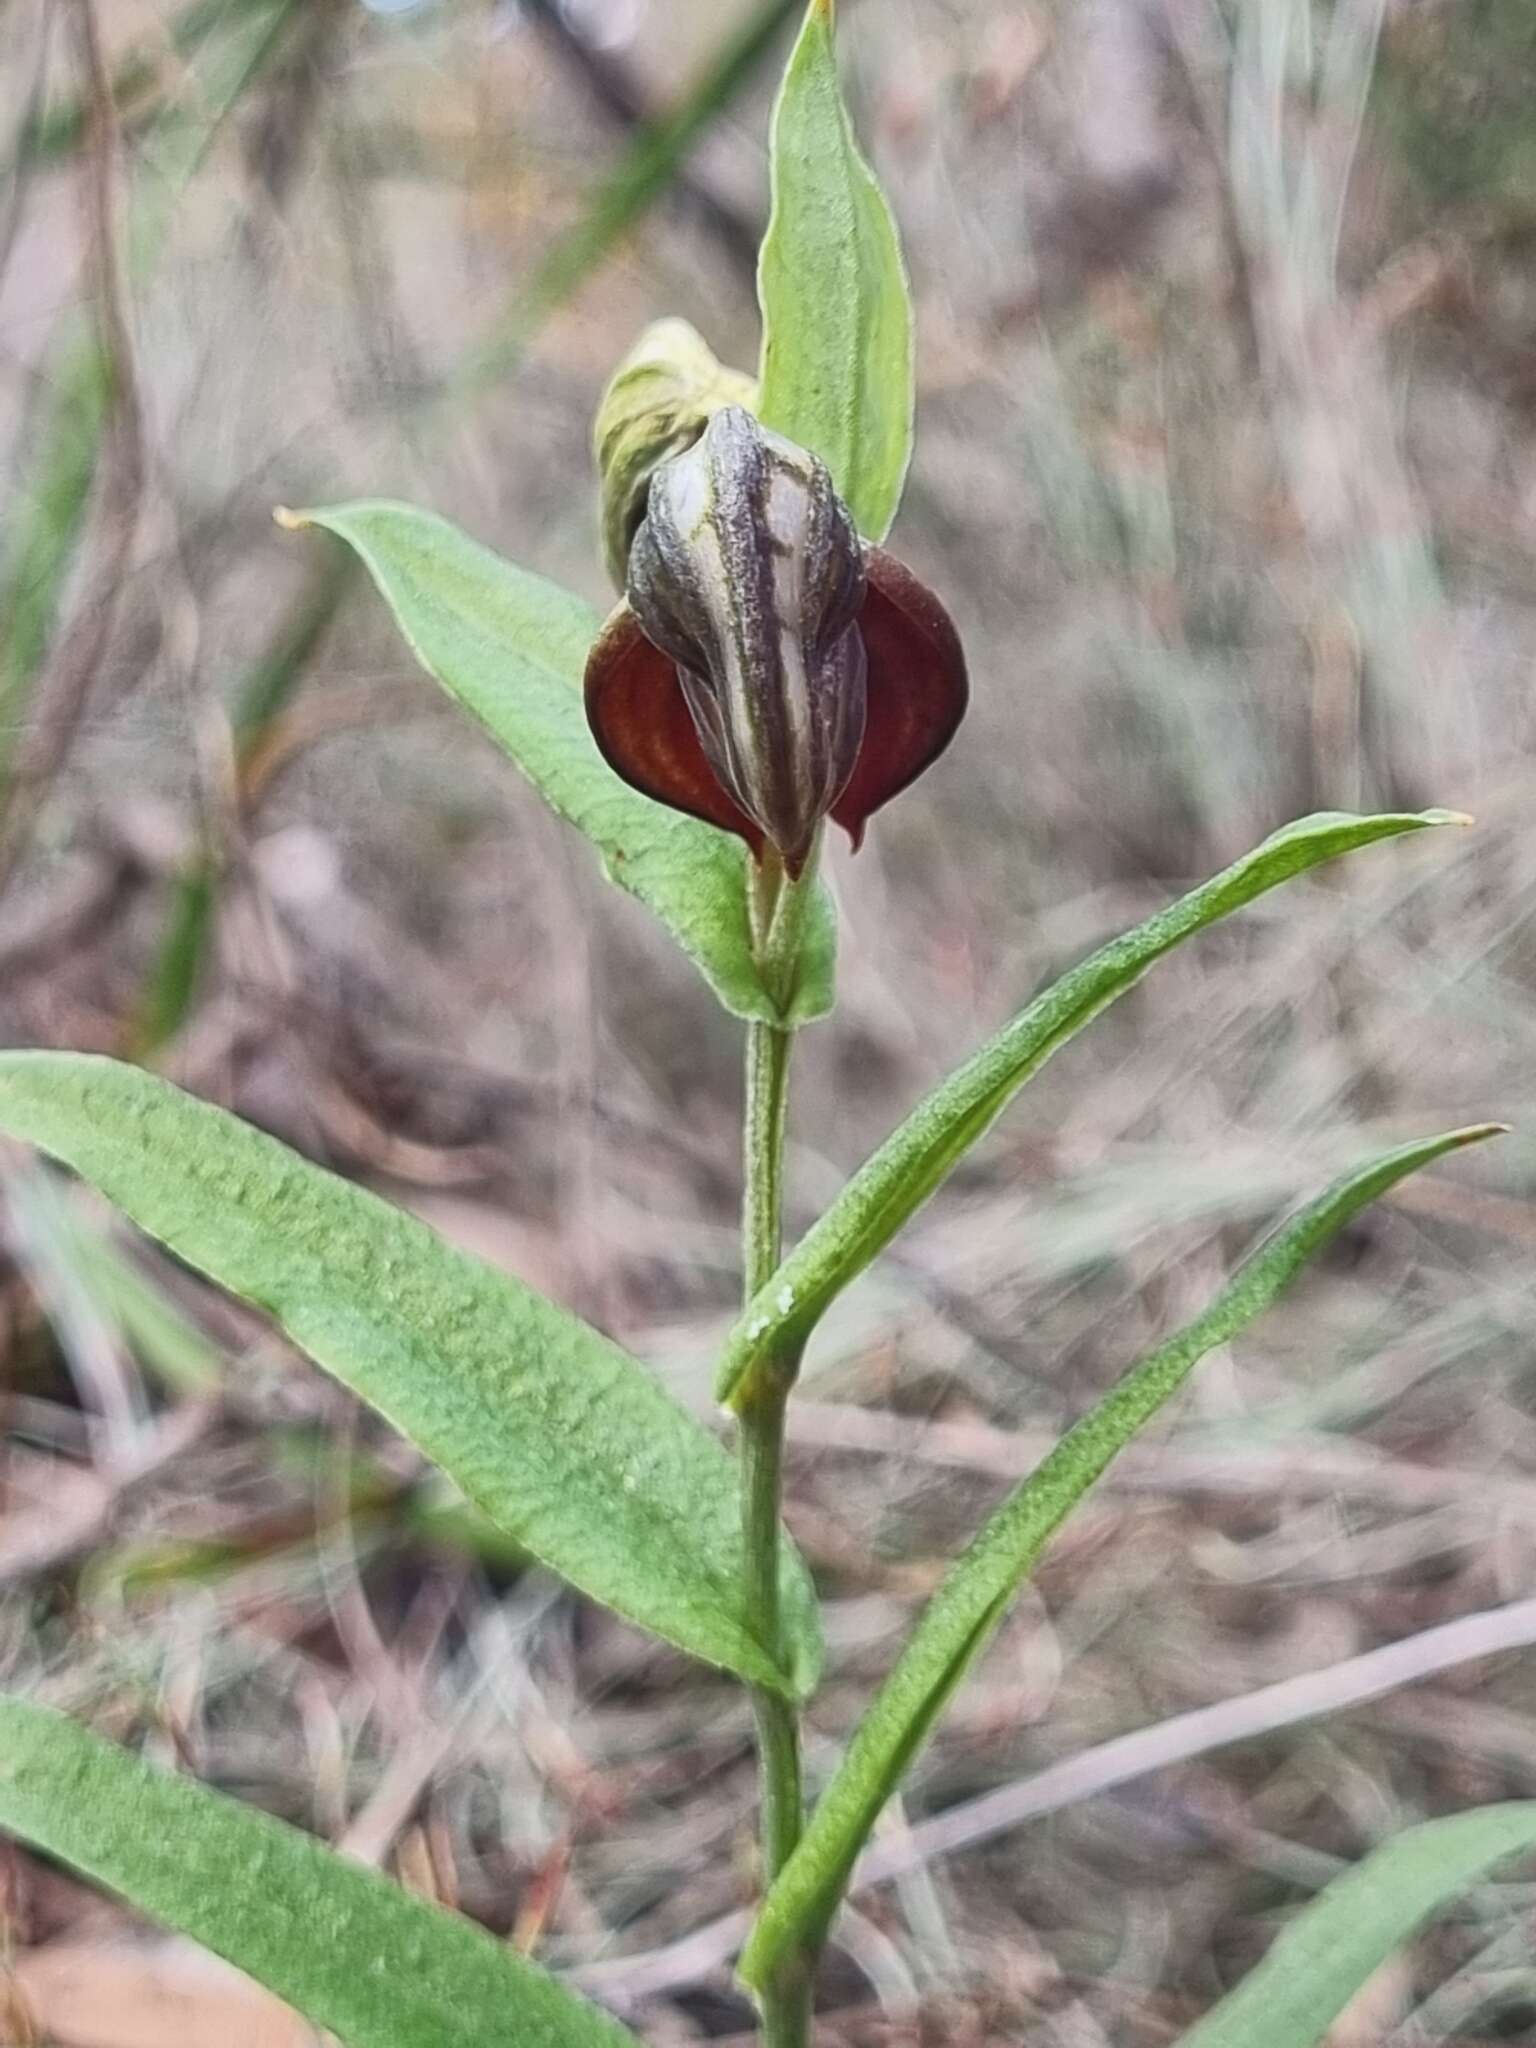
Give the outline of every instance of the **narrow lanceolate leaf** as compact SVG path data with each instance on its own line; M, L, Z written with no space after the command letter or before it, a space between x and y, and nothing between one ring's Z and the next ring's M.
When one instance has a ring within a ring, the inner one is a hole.
M321 526L337 534L360 554L418 660L488 731L557 812L594 842L610 878L644 902L670 930L730 1012L747 1019L782 1020L751 959L744 848L733 836L665 808L627 786L601 758L587 725L581 690L585 660L602 620L582 600L551 582L511 565L432 514L402 504L374 501L281 516L287 524ZM831 908L823 895L818 902L791 1017L803 1023L830 1010L834 944Z
M1049 987L923 1101L855 1175L750 1305L726 1340L717 1394L722 1401L739 1402L746 1376L766 1357L793 1358L832 1300L873 1261L1047 1059L1138 981L1155 961L1186 939L1295 876L1349 851L1426 827L1467 822L1460 814L1433 809L1420 814L1317 814L1285 827L1213 879L1101 949Z
M1306 1260L1364 1206L1396 1182L1442 1154L1496 1133L1502 1126L1484 1125L1446 1134L1385 1153L1341 1179L1262 1242L1202 1314L1137 1367L1067 1435L990 1519L949 1573L851 1741L847 1754L819 1802L801 1844L770 1891L740 1965L744 1981L761 1988L786 1952L820 1942L871 1829L969 1666L987 1641L1012 1597L1065 1517L1121 1450L1178 1389L1203 1355L1232 1338L1274 1300Z
M1316 2048L1333 2021L1379 1966L1425 1921L1501 1859L1536 1847L1536 1802L1510 1802L1416 1826L1391 1839L1334 1882L1289 1925L1254 1971L1179 2043L1179 2048Z
M518 2048L622 2048L636 2037L470 1922L419 1899L282 1822L187 1780L158 1770L40 1705L0 1696L0 1828L61 1860L236 1965L350 2048L466 2048L466 2044L518 2043Z
M898 506L911 451L913 411L912 311L900 245L888 204L855 139L838 80L832 0L812 0L777 101L772 130L772 209L760 256L759 291L764 325L760 405L762 422L822 457L862 533L876 541L885 538Z
M629 1356L578 1319L488 1265L453 1248L411 1216L308 1162L268 1135L142 1071L93 1055L0 1053L0 1130L38 1146L75 1170L178 1256L275 1318L295 1344L412 1438L493 1521L587 1594L690 1653L782 1692L805 1692L814 1681L818 1638L814 1596L798 1559L785 1566L793 1670L780 1670L744 1614L733 1468L723 1449Z

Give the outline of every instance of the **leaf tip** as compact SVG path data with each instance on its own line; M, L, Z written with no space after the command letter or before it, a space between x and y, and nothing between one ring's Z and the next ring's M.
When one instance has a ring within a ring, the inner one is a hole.
M1453 1152L1510 1133L1512 1126L1501 1121L1486 1121L1447 1131L1411 1149L1416 1155L1416 1165L1409 1166L1407 1170L1411 1172Z
M1462 811L1448 808L1436 807L1421 813L1424 824L1432 826L1447 826L1470 827L1476 822L1472 814Z
M279 527L288 532L298 532L308 529L313 523L310 515L301 511L296 511L282 505L273 507L272 518Z

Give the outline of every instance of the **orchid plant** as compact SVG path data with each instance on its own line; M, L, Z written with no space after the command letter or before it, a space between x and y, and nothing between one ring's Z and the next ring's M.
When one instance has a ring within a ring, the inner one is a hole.
M763 355L757 378L723 367L683 322L659 322L620 366L597 414L604 554L622 599L605 623L575 596L506 563L428 512L377 501L282 516L290 526L326 528L358 553L416 655L671 933L745 1033L743 1307L721 1353L719 1395L735 1431L735 1458L634 1359L577 1317L235 1118L129 1065L56 1051L0 1054L0 1128L63 1161L184 1261L271 1316L294 1344L411 1438L481 1510L583 1594L749 1688L761 1762L761 1898L738 1964L770 2048L806 2048L818 1964L875 1823L1055 1530L1116 1454L1180 1387L1203 1355L1234 1338L1357 1211L1408 1174L1497 1128L1456 1129L1365 1159L1265 1237L1196 1318L1128 1372L985 1523L928 1604L828 1779L808 1801L800 1732L822 1659L816 1590L780 1521L784 1421L806 1345L831 1301L869 1266L1049 1058L1181 942L1326 860L1457 821L1452 814L1319 815L1295 823L1051 984L908 1114L786 1256L780 1221L791 1057L799 1032L832 1005L835 913L817 870L828 818L852 838L954 740L968 702L966 663L946 604L882 546L900 499L913 431L912 320L898 237L887 205L856 144L839 88L831 0L811 0L773 116L772 213L761 256ZM617 2048L627 2030L479 1928L346 1861L306 1834L137 1758L34 1697L0 1696L0 1825L182 1930L262 1981L351 2048ZM1318 2039L1373 1966L1435 1906L1504 1854L1536 1843L1536 1805L1510 1805L1434 1823L1391 1841L1296 1918L1259 1970L1186 2037L1186 2048L1299 2048Z

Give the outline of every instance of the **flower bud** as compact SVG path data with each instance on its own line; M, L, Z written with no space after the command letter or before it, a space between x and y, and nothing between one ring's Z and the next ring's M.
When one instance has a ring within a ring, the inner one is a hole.
M630 558L629 601L647 637L672 658L706 758L722 786L795 871L803 863L819 824L851 776L865 725L865 656L855 622L865 591L859 538L822 462L762 427L741 407L718 411L694 448L658 469Z
M689 448L701 435L711 416L727 404L754 405L756 386L749 376L719 363L694 327L675 317L649 325L614 374L602 398L594 425L594 448L600 477L600 514L605 565L617 589L624 589L630 547L645 513L650 480L659 465Z
M759 859L771 843L793 875L801 872L821 820L829 814L859 845L868 817L911 781L945 749L967 707L968 682L958 635L939 599L896 559L861 540L822 463L735 406L717 411L697 444L657 469L629 558L628 599L609 616L588 658L584 693L589 723L603 755L622 778L654 799L741 835Z

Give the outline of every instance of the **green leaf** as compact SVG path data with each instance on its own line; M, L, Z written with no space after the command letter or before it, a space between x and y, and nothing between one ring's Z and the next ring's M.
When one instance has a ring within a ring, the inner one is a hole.
M0 1826L120 1894L246 1972L350 2048L465 2048L472 2043L516 2042L519 2048L621 2048L637 2038L480 1928L406 1892L298 1830L186 1779L158 1771L48 1708L0 1696Z
M832 0L812 0L772 117L772 211L760 254L759 292L764 324L760 412L763 422L822 457L862 533L877 541L885 538L898 507L911 451L914 399L912 312L897 230L878 183L858 149L838 81Z
M1053 1533L1114 1458L1183 1383L1201 1357L1230 1340L1272 1302L1305 1262L1357 1212L1400 1179L1449 1151L1492 1135L1503 1127L1485 1124L1403 1146L1356 1169L1277 1229L1253 1252L1203 1313L1139 1365L1075 1426L986 1523L930 1601L905 1649L852 1738L846 1755L817 1806L802 1842L769 1892L739 1968L746 1983L761 1989L787 1951L820 1942L877 1817L930 1733L944 1707Z
M784 1021L753 964L749 932L745 849L735 837L664 807L630 789L603 761L587 727L581 691L585 660L601 619L581 598L510 564L434 515L402 504L371 501L280 515L286 524L320 526L338 535L361 556L419 662L481 723L556 811L595 843L610 878L640 899L665 923L729 1011L747 1020ZM800 1023L824 1014L831 1008L835 934L830 905L820 891L791 1018Z
M1181 2039L1180 2048L1312 2048L1379 1965L1431 1915L1503 1857L1536 1847L1536 1802L1510 1802L1411 1828L1379 1847L1357 1867L1334 1881L1283 1931L1260 1964L1207 2017Z
M1433 826L1469 822L1456 812L1362 816L1322 812L1285 827L1210 881L1099 950L1043 992L919 1105L857 1173L750 1304L726 1340L717 1392L722 1401L739 1404L746 1376L766 1357L794 1358L831 1301L871 1263L1050 1056L1137 982L1150 965L1185 939L1312 867L1370 843Z
M304 1159L270 1136L142 1071L96 1056L23 1051L0 1055L0 1128L43 1149L74 1169L179 1257L275 1318L295 1344L407 1434L489 1517L584 1592L692 1654L781 1692L804 1693L814 1682L818 1642L815 1597L797 1558L785 1565L794 1669L780 1671L745 1617L733 1465L723 1450L627 1353L521 1284L447 1244L418 1220Z

